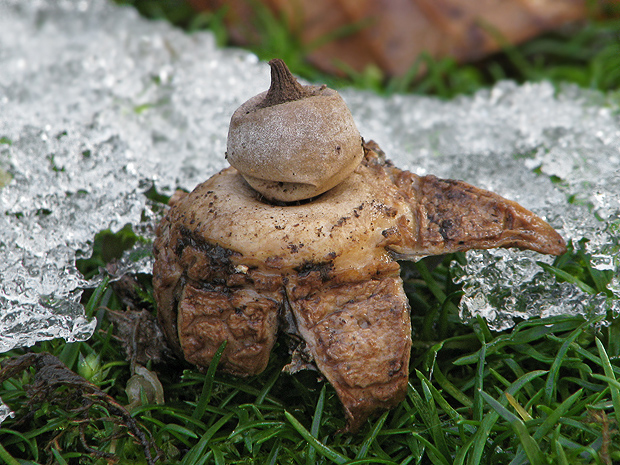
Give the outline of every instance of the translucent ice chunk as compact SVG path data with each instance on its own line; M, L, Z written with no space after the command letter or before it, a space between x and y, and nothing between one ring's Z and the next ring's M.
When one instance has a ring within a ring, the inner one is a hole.
M13 418L14 414L8 407L8 406L0 402L0 424L7 418L10 416Z
M225 165L223 156L229 116L238 104L268 84L268 73L255 71L261 67L253 56L237 51L216 51L211 34L189 36L163 23L144 21L133 11L102 1L78 1L0 2L0 165L1 172L10 174L12 181L0 190L0 276L0 352L59 336L70 341L88 339L96 323L86 320L79 301L82 287L90 286L75 269L75 258L90 254L93 236L102 229L118 230L126 224L138 225L148 211L144 194L155 182L161 192L170 193L177 187L189 189ZM149 258L144 258L134 271L145 271L150 265ZM244 75L261 76L251 83Z
M269 86L269 67L245 51L217 48L210 33L186 34L165 23L143 20L133 9L118 7L105 0L0 0L0 218L0 352L53 337L82 341L90 336L96 322L87 320L79 303L81 288L97 284L85 281L76 269L75 259L90 255L94 234L103 229L117 230L129 223L151 240L158 215L151 210L144 193L153 186L166 195L178 188L191 189L227 164L224 158L228 122L236 106ZM364 138L376 140L397 165L423 174L462 179L515 200L543 216L569 240L588 238L587 249L596 267L616 274L608 288L620 297L620 109L610 96L569 86L559 90L547 83L517 85L504 81L473 96L446 101L424 97L396 95L388 98L353 90L342 90ZM468 252L468 264L459 271L466 292L460 307L465 318L482 314L496 330L508 327L515 317L572 313L591 315L618 310L618 301L588 295L572 284L559 284L535 262L551 259L518 251ZM126 271L149 271L152 259L143 257L139 262L125 260Z

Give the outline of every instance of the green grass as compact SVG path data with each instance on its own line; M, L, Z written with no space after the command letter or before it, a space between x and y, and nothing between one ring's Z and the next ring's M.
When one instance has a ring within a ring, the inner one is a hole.
M617 432L620 416L620 321L609 318L609 325L568 316L523 321L507 332L491 332L482 319L470 326L460 322L456 308L461 291L452 279L450 261L464 258L453 254L431 271L424 262L415 265L404 263L406 280L405 287L413 308L413 345L410 382L406 400L392 410L371 419L357 435L339 434L345 419L333 388L313 370L290 375L281 372L288 359L286 339L279 338L265 373L244 380L217 371L217 358L205 374L179 360L146 366L162 383L166 402L159 404L143 392L130 398L126 390L132 372L103 308L123 309L107 280L91 293L85 308L89 316L99 315L100 325L90 341L68 344L60 340L43 342L30 349L12 351L1 356L4 361L27 352L49 352L111 397L97 400L90 409L84 410L84 387L61 385L39 397L27 386L35 381L36 370L30 366L0 383L0 396L17 413L0 426L0 462L30 464L61 463L148 463L146 449L157 463L274 464L514 464L611 464L620 459L620 438ZM597 277L582 249L577 247L555 261L549 270L561 279L571 276L593 289L607 284L608 277ZM118 248L131 246L127 228L116 234L100 233L93 262L99 263L103 254L118 255ZM141 277L139 306L149 306L149 277ZM130 405L132 424L115 410L115 405Z

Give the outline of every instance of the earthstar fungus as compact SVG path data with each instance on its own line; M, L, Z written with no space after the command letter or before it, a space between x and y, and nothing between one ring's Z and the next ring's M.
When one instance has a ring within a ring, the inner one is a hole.
M373 142L363 143L348 110L337 93L324 87L299 86L281 60L272 60L272 88L246 102L232 115L227 156L233 167L222 170L188 194L175 198L158 228L155 243L154 285L159 320L174 350L198 367L207 367L221 343L227 341L219 367L238 376L256 375L265 369L280 325L288 320L287 331L297 334L303 342L300 349L332 383L343 405L349 431L356 431L373 411L396 406L406 395L411 341L410 308L401 282L399 260L418 260L426 256L475 249L514 247L555 255L565 252L565 242L549 224L516 203L463 182L416 175L396 168ZM294 361L288 368L292 372L305 366Z

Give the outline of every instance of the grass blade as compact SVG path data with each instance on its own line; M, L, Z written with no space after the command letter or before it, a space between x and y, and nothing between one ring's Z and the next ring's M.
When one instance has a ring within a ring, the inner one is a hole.
M416 375L424 385L427 390L432 394L433 398L440 408L444 410L454 421L458 422L463 420L463 418L446 400L441 394L423 374L416 369ZM437 370L432 371L436 378Z
M558 406L543 422L537 429L533 436L536 441L540 441L558 422L570 409L573 405L581 396L583 389L580 389L569 397Z
M275 465L277 464L277 460L281 445L281 441L278 439L275 444L271 451L267 460L267 465Z
M387 418L389 411L385 411L379 419L374 427L368 436L363 442L355 458L357 460L361 459L365 459L369 449L372 443L376 438L378 434L381 430Z
M420 435L416 433L412 433L412 436L419 441L424 444L426 449L426 453L431 462L435 465L450 465L450 463L441 453L436 446L426 439Z
M232 418L233 414L232 412L221 418L207 430L198 442L185 456L181 462L182 465L188 465L197 463L198 459L202 456L211 439L223 425L227 423Z
M170 433L174 433L191 438L196 439L199 437L194 432L189 429L177 424L171 423L163 426L161 429L159 435L168 430Z
M68 465L67 461L62 457L60 453L56 448L52 448L51 451L56 461L59 465Z
M481 394L483 391L484 371L486 359L486 343L483 337L482 346L479 352L479 356L476 374L475 377L475 385L473 409L473 419L476 421L482 421L483 417L483 404Z
M214 445L211 445L210 448L212 452L215 464L216 465L226 465L225 459L221 450L221 449Z
M535 441L540 442L547 434L570 409L573 405L581 396L583 389L581 389L572 395L563 402L550 414L547 417L534 433L532 437ZM515 464L520 464L526 462L524 457L525 451L520 447L512 463Z
M518 402L515 397L510 394L506 392L505 395L507 399L510 404L517 412L523 421L528 421L532 419L532 418L526 410Z
M456 455L454 460L453 465L463 465L468 452L477 440L477 436L473 435L471 439L461 446ZM474 464L479 465L479 461Z
M282 372L282 369L276 369L273 374L267 381L261 390L255 401L255 404L258 405L262 404L273 386L279 377Z
M617 382L613 370L611 363L603 344L597 337L595 340L602 366L606 377L609 378L608 384L611 394L616 420L616 424L620 425L620 391L616 383L610 381L612 380Z
M550 405L555 398L556 386L560 368L571 345L583 332L586 328L592 324L592 322L586 321L577 328L566 338L558 351L557 355L550 368L545 387L545 404Z
M464 406L470 409L473 405L473 401L453 384L449 381L436 364L433 368L433 372L434 378L441 388Z
M449 309L451 311L458 313L458 309L456 307L451 301L447 299L447 295L443 291L440 286L433 277L423 260L421 260L414 263L414 265L420 275L427 285L432 294L436 297L439 302L446 305Z
M391 460L386 459L382 459L374 457L375 458L368 458L356 460L350 461L352 462L347 462L347 465L360 465L364 464L381 465L398 465L397 463Z
M318 438L321 421L324 408L325 399L326 393L326 384L323 384L315 409L313 420L310 431L313 437ZM307 464L310 465L314 464L316 461L316 449L311 446L307 456Z
M502 404L485 392L481 391L481 396L502 418L508 422L519 439L522 446L529 460L532 465L546 465L546 461L543 454L535 440L530 436L525 425L522 420L505 408Z
M0 459L4 461L7 465L20 465L20 462L9 454L6 450L2 445L0 442Z
M294 416L287 411L283 411L286 417L293 427L309 444L312 447L320 454L338 464L344 464L350 461L348 458L340 454L327 446L314 437Z
M555 276L564 280L569 283L574 284L582 290L587 293L593 295L598 292L593 288L576 277L569 273L551 265L547 264L543 262L537 261L536 263L548 272L555 275Z
M561 425L557 425L557 428L555 429L554 436L552 443L553 450L556 456L556 460L558 465L569 465L564 449L560 442L560 431Z
M410 398L418 412L426 427L428 428L433 439L434 445L442 458L449 456L449 452L445 439L445 435L441 428L441 422L438 415L435 403L429 393L429 398L425 401L409 382L409 390Z
M245 421L242 425L237 427L227 438L231 439L249 430L268 427L277 427L281 426L284 422L273 420L259 420L255 421Z
M314 437L318 437L324 406L326 394L326 384L323 384L315 410L312 424L311 429L311 433Z
M39 457L37 443L36 441L17 431L14 431L10 429L0 428L0 435L4 435L6 434L13 435L16 439L20 439L28 446L35 461L39 461ZM0 459L9 460L12 458L8 452L4 449L1 449L3 441L6 445L7 438L3 436L3 440L0 444ZM3 453L6 453L6 459L4 459Z
M473 449L468 460L468 465L477 465L480 463L488 437L494 425L500 416L496 411L492 411L484 417L478 430L475 434L471 441L473 445ZM528 373L516 380L506 391L514 396L520 389L528 384L535 379L541 377L549 372L540 370ZM461 460L464 454L457 454L457 460Z
M93 293L85 306L85 312L88 317L92 317L99 305L107 288L110 279L109 275L105 275L102 280Z
M228 342L224 340L215 353L212 359L206 374L202 391L199 400L193 413L192 418L197 420L203 417L210 400L215 373L222 354Z

